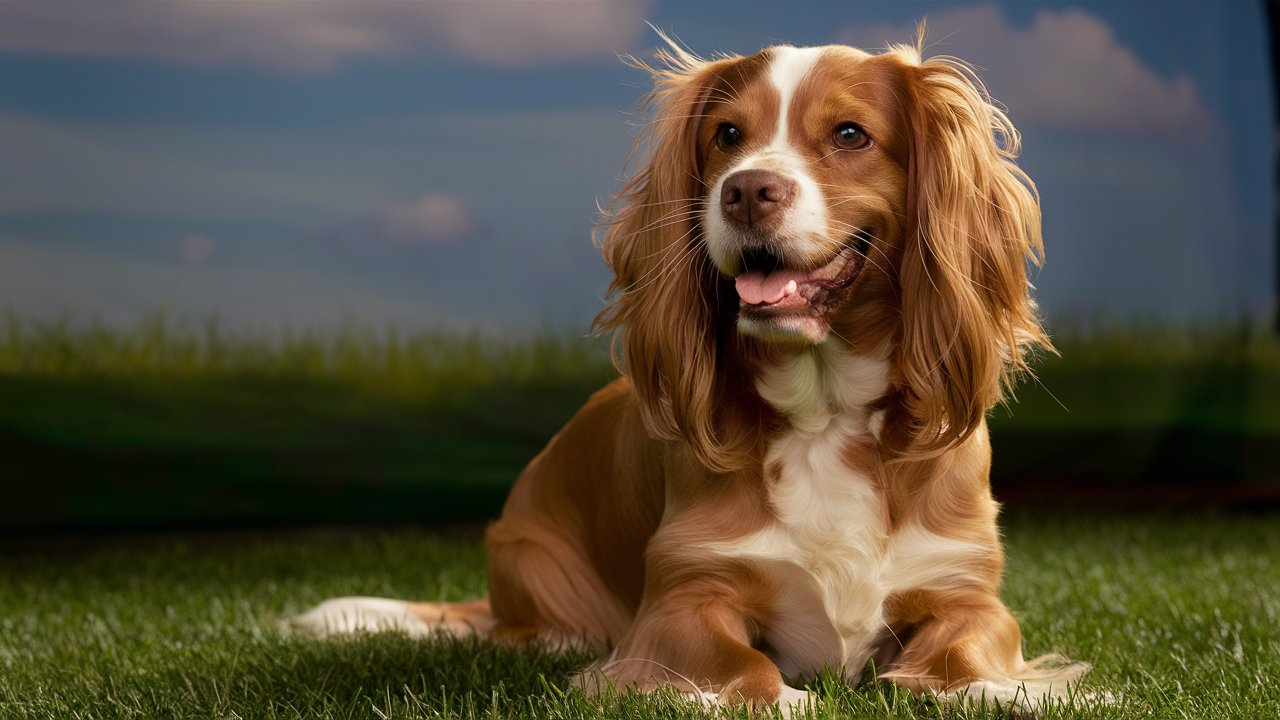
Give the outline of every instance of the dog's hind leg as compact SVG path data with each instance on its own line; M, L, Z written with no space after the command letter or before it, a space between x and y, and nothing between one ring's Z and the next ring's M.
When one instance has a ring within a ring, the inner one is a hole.
M286 630L318 636L330 636L380 632L398 632L414 636L425 636L440 632L457 635L488 631L493 625L485 600L456 604L465 608L455 612L442 612L447 604L431 605L377 597L348 596L328 599L303 614L290 618L283 624Z
M417 636L443 634L458 637L477 635L503 644L536 640L557 645L602 645L609 639L620 639L631 621L631 614L607 586L583 555L583 551L559 535L535 523L505 519L492 524L487 534L490 595L486 598L460 602L417 602L369 597L341 597L328 600L287 622L290 629L321 636L391 631Z
M534 631L504 626L493 617L487 598L464 602L440 603L413 602L386 598L350 596L329 599L303 614L286 620L287 629L317 636L328 636L378 632L398 632L417 637L439 634L461 637L476 635L501 641L515 641L532 636Z
M532 522L504 518L490 526L487 535L490 601L493 613L498 623L491 633L495 640L509 639L523 632L556 644L586 644L603 646L610 639L619 640L631 623L632 611L612 592L586 557L585 550L556 532Z
M415 602L407 603L409 612L416 618L427 625L434 631L461 637L476 634L489 637L500 623L493 616L487 597L476 600L463 602L439 603Z

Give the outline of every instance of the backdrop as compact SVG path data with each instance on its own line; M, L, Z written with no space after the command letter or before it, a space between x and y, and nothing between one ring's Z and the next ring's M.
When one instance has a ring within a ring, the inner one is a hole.
M0 511L8 528L338 520L413 520L489 516L521 465L585 396L612 376L599 344L583 339L609 278L590 237L597 210L620 184L648 80L618 57L651 54L661 27L699 54L750 53L770 44L848 43L871 49L913 40L917 21L928 18L927 53L971 61L1025 137L1022 164L1042 192L1048 262L1034 284L1064 357L1043 359L1040 377L995 416L998 490L1011 500L1067 483L1083 501L1164 502L1216 486L1241 503L1274 499L1279 462L1280 352L1267 330L1274 300L1272 83L1263 3L1141 2L928 3L571 1L477 2L188 2L172 0L97 2L7 0L0 8L0 303L7 313L0 355L0 473L18 500Z

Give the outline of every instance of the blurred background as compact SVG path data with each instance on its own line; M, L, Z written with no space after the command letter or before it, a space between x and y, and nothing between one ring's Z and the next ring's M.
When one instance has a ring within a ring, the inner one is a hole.
M754 52L765 45L847 43L870 49L913 40L917 20L929 19L928 53L971 61L1024 135L1023 165L1042 192L1047 263L1034 282L1062 357L1041 359L1039 377L993 414L996 494L1009 505L1072 504L1089 507L1276 506L1280 500L1280 344L1276 336L1275 113L1268 5L1264 2L805 2L526 1L126 0L103 2L6 0L0 4L0 314L0 531L12 533L287 524L468 521L493 517L517 472L591 392L613 377L602 342L586 337L610 277L590 239L596 215L620 184L648 80L617 57L649 55L659 42L650 22L701 54Z

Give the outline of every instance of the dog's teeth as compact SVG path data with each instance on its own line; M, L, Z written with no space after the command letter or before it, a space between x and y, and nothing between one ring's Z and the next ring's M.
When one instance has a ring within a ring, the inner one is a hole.
M797 290L797 285L795 280L790 280L784 287L784 297L794 294Z

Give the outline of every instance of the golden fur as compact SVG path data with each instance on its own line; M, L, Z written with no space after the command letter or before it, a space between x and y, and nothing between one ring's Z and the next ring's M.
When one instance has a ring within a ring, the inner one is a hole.
M473 628L497 639L585 640L613 654L579 679L584 686L675 687L726 702L773 703L791 698L778 663L810 673L826 637L804 634L841 614L842 582L866 582L879 599L854 618L877 632L844 631L837 646L851 676L871 657L881 676L917 691L955 692L1027 682L1056 693L1087 666L1022 658L1018 624L997 596L1004 562L988 480L990 452L984 417L1026 365L1028 351L1049 346L1030 296L1026 266L1041 259L1039 205L1033 184L1014 163L1019 135L964 64L946 59L921 60L917 47L895 47L878 56L832 46L797 59L814 63L784 109L767 75L785 49L768 49L754 56L700 60L673 44L652 68L654 117L636 147L643 161L620 192L608 218L601 249L614 274L611 302L596 320L597 330L614 333L615 357L625 377L598 391L521 475L488 535L489 603L413 605L414 614L430 623ZM824 189L833 227L856 227L870 236L864 270L829 315L830 337L816 345L763 339L738 331L736 288L707 253L701 223L714 184L781 112L799 161ZM806 138L822 138L845 115L854 115L875 139L873 151L834 157ZM717 151L714 136L725 121L741 125L749 136L736 156ZM830 543L834 571L815 570ZM804 499L813 497L812 513L834 518L805 520ZM806 560L788 564L786 552L816 552ZM801 595L784 578L800 578Z

